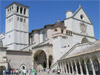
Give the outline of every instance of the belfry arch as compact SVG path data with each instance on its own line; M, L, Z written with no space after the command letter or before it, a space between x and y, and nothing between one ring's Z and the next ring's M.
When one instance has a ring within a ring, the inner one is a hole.
M36 51L33 58L34 58L34 68L38 70L42 70L47 68L47 57L46 53L42 50L37 50L39 51Z

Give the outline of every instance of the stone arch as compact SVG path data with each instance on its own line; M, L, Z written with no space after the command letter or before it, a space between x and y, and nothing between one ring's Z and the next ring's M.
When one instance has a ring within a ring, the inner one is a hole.
M93 63L96 75L99 75L100 73L100 69L99 60L98 62L97 56L93 55L93 57L92 55Z
M83 39L82 37L81 43L87 43L88 41L88 40L85 36Z
M49 67L50 69L53 61L53 56L51 55L49 55L49 61L48 59L49 63Z
M21 64L20 67L20 71L21 69L25 70L26 69L26 65L25 64Z
M82 66L83 74L86 74L86 69L85 65L84 60L83 58L80 58L81 66Z
M66 63L67 73L69 73L68 63Z
M86 62L89 74L92 75L93 75L92 67L92 63L91 65L90 60L88 56L86 59Z
M4 66L0 66L0 75L3 75L3 70L6 70L6 67Z
M39 50L37 51L36 51L33 58L34 58L34 68L38 70L43 70L47 68L47 55L45 51L43 50Z
M70 73L72 74L72 71L71 62L69 62Z
M73 69L74 72L76 72L76 67L74 61L72 61Z

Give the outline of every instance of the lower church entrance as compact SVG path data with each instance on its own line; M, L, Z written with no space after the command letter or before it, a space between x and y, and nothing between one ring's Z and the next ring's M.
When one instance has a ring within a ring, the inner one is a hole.
M47 57L45 52L41 50L40 50L36 52L34 56L34 68L39 71L39 70L42 71L40 70L45 70L47 67L47 58L45 57Z

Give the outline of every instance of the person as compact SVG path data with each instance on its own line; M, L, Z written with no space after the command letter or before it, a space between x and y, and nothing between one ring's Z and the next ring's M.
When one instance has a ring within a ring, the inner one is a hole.
M23 71L24 75L26 75L26 70L24 69Z
M57 72L57 74L60 74L60 69L58 69Z
M13 73L11 69L10 74L12 75Z
M6 74L8 74L8 69L6 69Z
M48 68L47 72L49 75L50 70Z
M6 73L4 69L3 71L3 75L6 75Z
M35 69L32 69L32 75L35 75Z
M37 71L35 69L35 75L37 75Z
M15 74L15 69L13 69L13 74Z

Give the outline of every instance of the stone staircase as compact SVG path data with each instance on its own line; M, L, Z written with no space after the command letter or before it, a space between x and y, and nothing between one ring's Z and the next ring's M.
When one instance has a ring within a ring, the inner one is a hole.
M67 52L58 60L63 59L72 51L81 43L78 43L76 44ZM51 66L51 70L52 69L56 66L57 66L57 61Z

